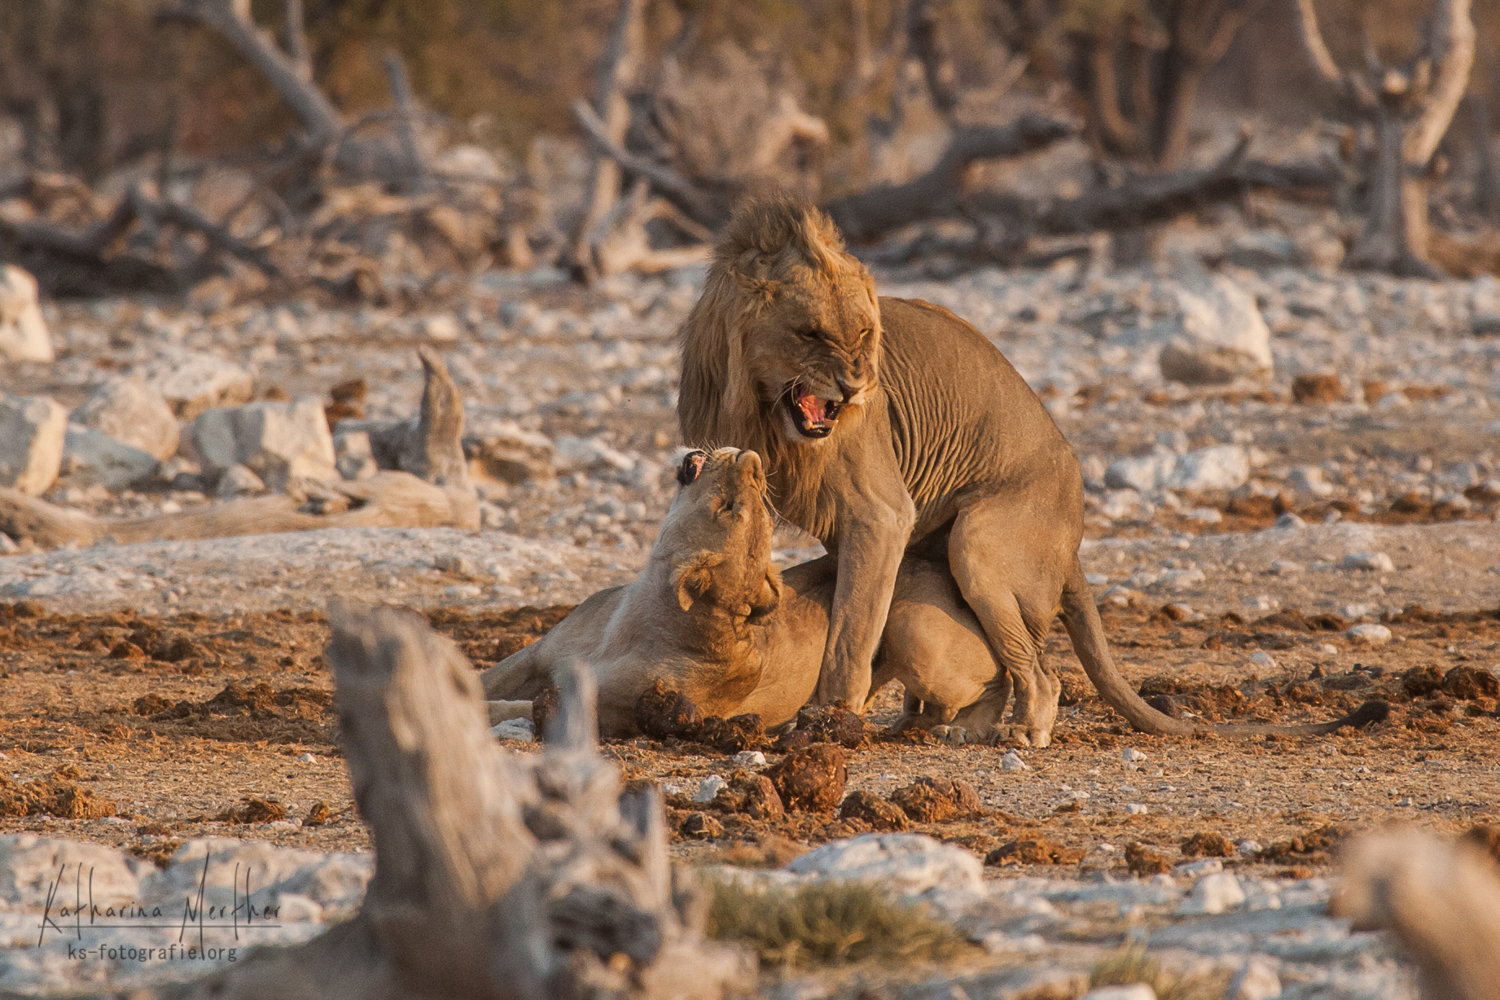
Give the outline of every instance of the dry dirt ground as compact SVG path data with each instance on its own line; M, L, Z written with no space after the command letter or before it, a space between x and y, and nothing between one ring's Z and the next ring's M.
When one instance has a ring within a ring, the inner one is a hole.
M1387 614L1394 641L1378 648L1353 647L1336 615L1287 607L1268 617L1227 612L1178 621L1178 608L1106 608L1105 621L1124 671L1146 694L1171 698L1170 708L1213 719L1294 722L1331 718L1372 697L1392 702L1390 718L1369 728L1316 739L1147 738L1132 732L1091 692L1060 629L1049 640L1048 661L1064 674L1065 702L1052 748L1020 751L1028 770L1003 770L1004 747L952 746L882 732L900 708L895 688L885 690L860 746L848 751L848 787L887 795L923 776L963 779L976 788L984 811L971 817L911 827L1024 871L1126 870L1125 846L1140 842L1174 863L1184 838L1204 832L1261 845L1261 853L1232 862L1271 874L1320 872L1346 830L1402 820L1452 832L1494 821L1500 810L1496 699L1500 686L1487 668L1500 648L1500 610ZM328 630L322 612L286 610L227 615L52 614L24 600L0 607L0 832L30 831L109 843L158 859L190 836L240 836L323 850L366 849L339 751L331 684L321 657ZM731 776L738 765L722 751L698 744L642 739L605 742L629 778L658 779L667 791L675 852L687 859L777 865L809 845L869 829L831 813L794 813L773 822L710 809L723 834L702 840L680 832L703 824L689 798L707 775ZM545 632L565 607L428 612L480 669ZM1121 758L1126 747L1146 755L1133 763Z

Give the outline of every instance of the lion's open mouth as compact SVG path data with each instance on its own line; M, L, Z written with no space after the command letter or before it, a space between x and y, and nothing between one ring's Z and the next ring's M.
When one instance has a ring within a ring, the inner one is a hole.
M823 399L800 384L794 384L786 396L787 403L794 426L801 435L812 438L823 438L831 433L843 404L840 400Z

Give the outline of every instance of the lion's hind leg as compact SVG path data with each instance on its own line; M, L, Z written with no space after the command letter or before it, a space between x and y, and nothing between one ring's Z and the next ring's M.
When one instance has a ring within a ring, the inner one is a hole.
M1040 657L1041 642L1057 611L1062 581L1049 578L1046 555L1034 552L1040 540L1031 525L1036 516L1025 509L1016 514L1011 505L992 500L973 504L958 515L949 538L950 569L966 603L977 619L1014 693L1011 732L1003 734L1041 748L1048 745L1058 710L1061 682L1043 667Z

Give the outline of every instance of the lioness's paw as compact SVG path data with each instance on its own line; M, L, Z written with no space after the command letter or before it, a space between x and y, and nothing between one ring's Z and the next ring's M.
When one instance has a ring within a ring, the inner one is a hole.
M970 742L968 730L961 726L938 725L930 729L931 735L946 745L957 747Z

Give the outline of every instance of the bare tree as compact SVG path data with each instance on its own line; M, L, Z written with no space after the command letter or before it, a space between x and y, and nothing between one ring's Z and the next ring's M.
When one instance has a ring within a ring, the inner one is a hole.
M1385 65L1367 44L1366 65L1361 69L1340 69L1324 42L1312 0L1288 0L1293 3L1304 48L1319 76L1372 127L1375 135L1374 161L1368 181L1365 227L1345 261L1351 267L1384 270L1412 276L1437 276L1437 269L1428 261L1428 172L1435 153L1466 91L1475 55L1476 34L1471 14L1471 0L1436 0L1420 48L1404 66Z

